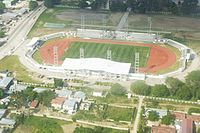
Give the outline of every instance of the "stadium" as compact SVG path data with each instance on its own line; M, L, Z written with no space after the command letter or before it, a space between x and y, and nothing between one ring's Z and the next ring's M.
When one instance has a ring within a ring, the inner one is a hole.
M135 79L145 79L146 75L155 75L164 69L168 69L169 68L178 62L178 70L172 72L179 72L184 70L185 66L186 60L190 58L191 56L187 47L172 40L166 39L162 39L158 36L154 34L144 33L131 33L115 31L89 30L91 29L78 29L77 31L63 32L56 33L48 35L38 38L33 38L29 44L27 44L28 51L27 56L31 58L30 60L36 65L40 68L44 68L53 71L63 72L67 75L76 76L87 77L92 76L97 78L126 80ZM171 46L175 47L179 50L181 57L178 57L176 53L172 50L165 46L166 43ZM36 51L40 58L43 61L39 63L33 58Z

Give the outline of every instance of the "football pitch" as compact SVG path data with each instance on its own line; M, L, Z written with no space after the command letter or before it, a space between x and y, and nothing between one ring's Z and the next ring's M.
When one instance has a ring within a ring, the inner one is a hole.
M69 47L65 52L62 57L62 61L63 60L66 58L79 58L80 56L80 48L83 48L84 50L84 58L107 58L107 50L111 50L112 61L116 61L118 62L131 63L134 67L135 53L139 53L140 63L140 67L145 67L147 63L150 51L151 48L146 46L136 46L130 45L108 44L102 43L84 42L72 42Z

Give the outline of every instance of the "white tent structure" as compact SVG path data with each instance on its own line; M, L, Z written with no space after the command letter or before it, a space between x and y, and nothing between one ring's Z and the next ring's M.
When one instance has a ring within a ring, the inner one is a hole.
M101 75L102 76L113 78L119 78L119 79L128 77L131 66L131 63L122 63L109 60L100 58L88 58L78 59L66 58L63 63L62 66L63 69L72 74L80 75L97 76Z

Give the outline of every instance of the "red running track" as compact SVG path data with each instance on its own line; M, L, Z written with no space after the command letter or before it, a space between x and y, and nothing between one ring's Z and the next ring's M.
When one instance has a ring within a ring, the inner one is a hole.
M49 41L39 49L41 50L39 51L42 58L46 64L54 64L54 60L53 47L57 45L58 51L59 64L62 64L62 62L61 58L64 53L68 48L72 42L78 41L85 42L95 42L113 44L118 44L123 45L121 44L127 45L142 46L146 46L151 47L150 54L148 59L147 66L144 68L140 68L140 71L143 72L147 73L151 73L155 74L156 73L160 70L165 69L171 66L176 63L176 55L171 50L161 46L154 44L148 44L131 42L123 41L107 40L93 39L89 39L71 38L67 38L63 39L58 39L50 41Z

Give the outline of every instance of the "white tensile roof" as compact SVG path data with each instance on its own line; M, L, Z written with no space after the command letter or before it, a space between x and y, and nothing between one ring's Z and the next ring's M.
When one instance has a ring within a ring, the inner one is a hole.
M32 39L27 45L27 47L31 47L35 45L35 44L39 39L39 37L36 37L32 38Z
M130 66L131 68L131 63L122 63L109 60L105 59L97 58L90 58L78 59L66 58L63 63L62 65L63 69L70 70L87 70L98 71L102 71L115 74L125 74L125 75L129 74Z

